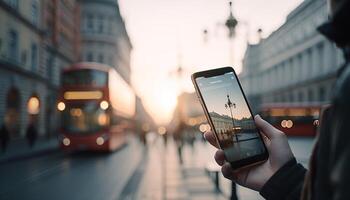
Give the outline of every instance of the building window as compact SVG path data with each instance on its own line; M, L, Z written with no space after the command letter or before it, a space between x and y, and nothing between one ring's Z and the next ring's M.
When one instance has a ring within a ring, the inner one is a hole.
M26 51L22 51L21 56L21 63L22 65L26 65L27 61L27 52Z
M30 115L35 115L39 114L40 110L40 101L38 97L37 96L33 96L31 97L30 97L27 103L27 110Z
M290 93L289 96L289 102L294 102L294 98L293 93Z
M17 31L13 30L10 30L8 34L8 57L16 61L18 60L18 35Z
M303 102L304 100L303 94L304 93L300 92L298 94L298 100L299 102Z
M313 72L312 67L313 69L313 62L312 53L311 49L308 49L307 52L307 65L306 67L308 68L307 75L308 77L306 78L310 78Z
M32 3L31 7L32 23L35 25L37 25L39 20L38 19L39 14L38 11L38 4L37 0L33 0Z
M87 15L87 19L86 17L87 23L87 30L92 31L93 29L93 16L91 15Z
M33 72L36 71L37 67L37 62L38 64L37 60L38 54L38 49L37 45L33 43L31 46L31 68Z
M308 92L308 94L309 102L313 102L314 100L314 94L311 88Z
M324 87L321 86L319 89L319 101L322 102L326 100L325 90Z
M104 63L104 55L102 54L101 53L98 57L98 62L100 63Z
M47 75L50 81L51 79L52 81L53 75L54 64L54 56L51 54L49 54L46 62L48 63L46 64L47 70Z
M90 51L87 55L86 59L88 62L92 62L93 60L93 55Z
M108 33L111 34L112 32L112 27L113 29L112 24L113 18L111 17L109 17L108 20Z
M103 16L99 16L98 21L98 29L99 33L103 33L104 31L104 17Z
M108 58L108 64L111 66L113 66L113 58L114 57L110 56Z
M324 54L324 46L322 42L320 45L319 43L317 50L318 48L318 53L319 55L317 56L321 59L323 59L325 55ZM325 63L321 61L318 61L319 65L320 66L315 66L319 68L320 69L318 69L321 74L323 73L324 69L324 67Z
M8 5L15 9L18 9L18 4L19 6L18 0L4 0Z

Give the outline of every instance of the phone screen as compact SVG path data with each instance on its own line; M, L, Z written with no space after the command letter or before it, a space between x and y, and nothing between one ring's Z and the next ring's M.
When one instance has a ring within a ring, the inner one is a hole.
M204 102L207 108L208 113L214 127L213 127L221 146L224 151L227 161L232 162L244 159L261 154L265 153L265 148L262 139L259 134L250 110L248 106L234 72L229 72L222 75L210 77L200 77L196 78L196 82L202 96Z

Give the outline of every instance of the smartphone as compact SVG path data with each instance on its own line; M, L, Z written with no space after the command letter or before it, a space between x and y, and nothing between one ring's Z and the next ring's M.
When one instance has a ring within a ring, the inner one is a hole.
M268 152L264 143L262 136L256 126L250 107L244 94L236 73L232 67L226 67L193 73L191 77L196 90L197 95L199 99L211 128L214 133L219 146L224 152L227 161L230 163L232 168L235 169L252 165L265 161L268 157Z

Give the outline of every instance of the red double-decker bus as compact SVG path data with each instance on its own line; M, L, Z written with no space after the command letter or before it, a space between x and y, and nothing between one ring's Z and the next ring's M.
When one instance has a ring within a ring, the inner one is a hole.
M135 95L132 89L112 67L96 63L77 63L64 70L62 76L62 82L57 107L61 114L60 137L62 149L83 150L110 151L117 149L126 142L126 133L132 126L135 113Z
M319 118L322 106L322 104L316 103L272 103L270 104L265 104L261 106L260 115L270 123L283 132L290 136L315 136L319 122Z

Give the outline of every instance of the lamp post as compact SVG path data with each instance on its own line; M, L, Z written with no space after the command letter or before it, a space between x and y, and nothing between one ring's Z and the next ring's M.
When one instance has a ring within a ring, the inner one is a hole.
M225 108L230 110L231 118L233 126L233 131L236 138L237 143L238 141L238 136L236 134L235 130L235 126L233 117L232 108L236 108L236 104L231 102L229 95L227 95L227 103L225 104Z
M230 13L228 18L225 23L225 26L228 28L229 34L228 36L230 41L230 59L232 63L233 66L234 62L233 51L233 46L232 41L233 43L233 38L235 35L235 30L238 23L237 19L233 16L232 6L232 2L230 0L229 4L230 8Z

